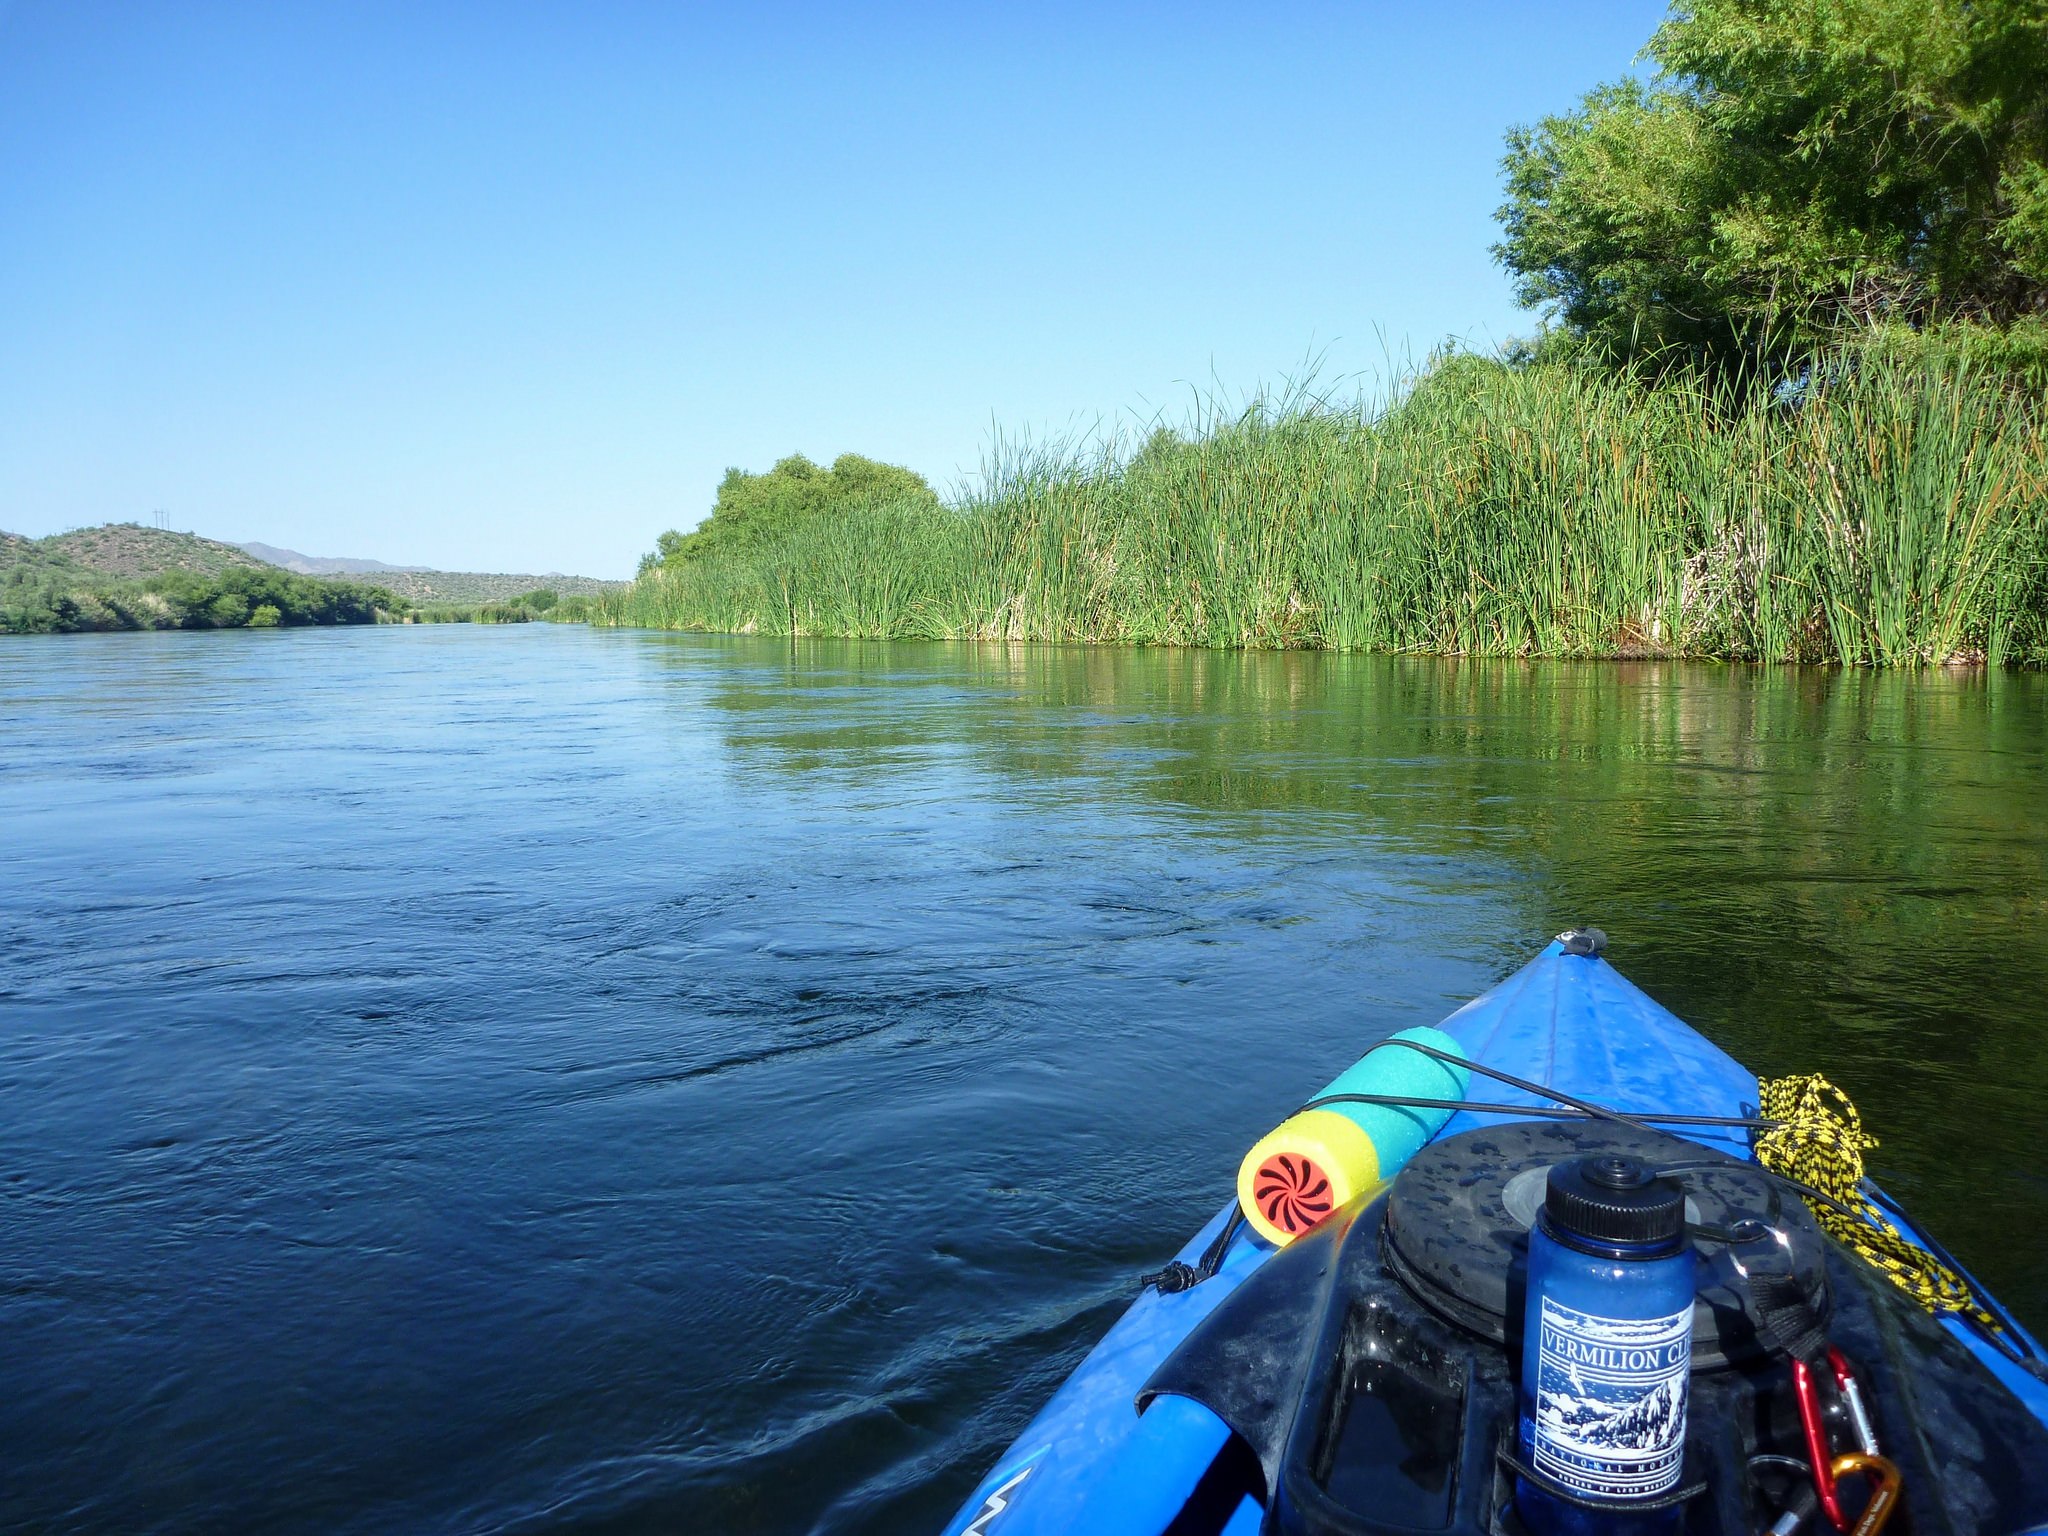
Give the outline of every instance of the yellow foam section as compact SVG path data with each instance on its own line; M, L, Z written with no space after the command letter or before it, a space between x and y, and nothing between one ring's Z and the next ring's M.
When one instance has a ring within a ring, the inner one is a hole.
M1298 1112L1257 1142L1240 1165L1237 1197L1248 1221L1268 1241L1285 1247L1331 1213L1380 1182L1379 1155L1369 1135L1350 1118L1327 1108Z

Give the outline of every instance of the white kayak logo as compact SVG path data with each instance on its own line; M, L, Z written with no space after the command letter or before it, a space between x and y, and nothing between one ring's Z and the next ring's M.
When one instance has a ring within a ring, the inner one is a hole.
M1561 1306L1546 1295L1541 1302L1537 1402L1532 1449L1535 1468L1567 1489L1599 1497L1653 1497L1673 1489L1681 1474L1693 1309L1654 1319L1612 1319Z
M1033 1465L1026 1465L1023 1469L988 1494L979 1512L962 1530L961 1536L986 1536L990 1523L1006 1509L1015 1491L1034 1469Z

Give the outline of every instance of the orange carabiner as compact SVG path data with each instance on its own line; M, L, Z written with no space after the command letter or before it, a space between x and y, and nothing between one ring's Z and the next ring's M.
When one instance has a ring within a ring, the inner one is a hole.
M1872 1489L1869 1499L1849 1530L1849 1536L1878 1536L1897 1507L1903 1478L1897 1466L1883 1456L1859 1451L1846 1453L1836 1457L1830 1467L1831 1479L1838 1482L1843 1476L1861 1472L1871 1481Z

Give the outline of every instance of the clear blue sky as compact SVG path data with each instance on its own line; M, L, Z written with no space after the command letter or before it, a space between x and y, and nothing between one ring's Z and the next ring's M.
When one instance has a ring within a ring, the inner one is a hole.
M944 488L974 471L994 427L1040 435L1163 410L1178 417L1196 387L1239 396L1321 354L1324 380L1364 374L1452 335L1484 347L1532 327L1490 259L1502 132L1625 72L1664 10L1652 4L774 6L594 3L251 3L0 0L0 527L33 535L165 509L173 527L303 550L451 567L626 575L660 530L700 519L726 466L853 451L914 466Z

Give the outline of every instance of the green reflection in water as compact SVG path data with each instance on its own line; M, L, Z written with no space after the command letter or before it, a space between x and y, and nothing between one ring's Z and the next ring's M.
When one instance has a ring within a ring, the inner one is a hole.
M1482 956L1503 975L1550 932L1593 921L1613 934L1612 956L1630 977L1761 1074L1821 1070L1851 1092L1881 1141L1873 1169L2021 1315L2048 1321L2040 1244L2015 1237L2048 1229L2048 1125L2048 678L2035 674L1778 669L1663 662L1525 662L1343 655L650 636L678 666L708 667L734 756L749 772L870 775L944 753L958 758L996 798L1056 798L1165 817L1133 821L1132 834L1225 839L1287 857L1332 844L1369 848L1392 862L1433 861L1432 883L1460 883L1517 916Z

